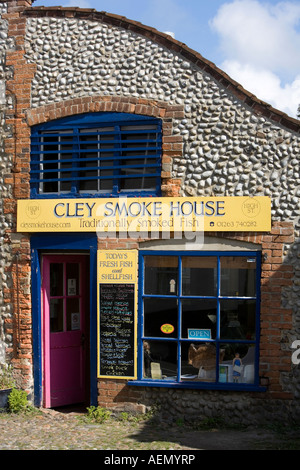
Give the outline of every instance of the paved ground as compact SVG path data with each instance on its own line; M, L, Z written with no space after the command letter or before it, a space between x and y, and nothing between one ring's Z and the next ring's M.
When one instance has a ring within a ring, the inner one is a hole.
M51 410L45 410L39 413L23 415L19 414L0 413L0 450L104 450L108 451L115 450L129 451L142 450L158 451L169 450L175 451L216 450L252 450L285 449L300 450L300 430L291 432L280 433L258 429L250 429L242 431L226 429L195 430L190 427L182 426L178 423L173 425L148 421L121 421L111 418L102 424L95 424L86 420L86 413L76 412L59 412Z

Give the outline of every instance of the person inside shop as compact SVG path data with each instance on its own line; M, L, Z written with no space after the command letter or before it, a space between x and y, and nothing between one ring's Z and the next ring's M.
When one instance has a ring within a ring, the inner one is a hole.
M150 345L146 340L144 343L144 361L145 375L146 377L150 377L151 375L151 362L153 362L153 359L151 355Z

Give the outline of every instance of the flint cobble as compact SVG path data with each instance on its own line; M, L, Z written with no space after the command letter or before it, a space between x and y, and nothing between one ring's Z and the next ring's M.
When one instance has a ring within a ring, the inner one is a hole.
M129 451L179 451L192 453L202 450L231 450L300 449L300 431L287 432L283 435L277 432L259 428L239 429L221 429L197 430L175 423L159 421L155 422L147 421L121 421L111 418L101 424L92 424L86 420L86 415L77 412L65 413L49 410L41 410L41 412L32 414L20 414L0 413L0 451L11 450L61 450L72 450Z
M168 430L169 426L162 425L158 428L137 422L122 422L114 419L110 419L102 424L90 424L82 413L63 413L51 410L44 410L37 414L31 415L0 413L0 450L173 450L194 449L180 442L179 436L173 435Z

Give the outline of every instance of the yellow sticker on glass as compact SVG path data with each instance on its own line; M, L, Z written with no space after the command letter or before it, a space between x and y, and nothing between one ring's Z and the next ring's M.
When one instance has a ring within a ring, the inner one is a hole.
M170 334L174 332L174 326L170 324L163 324L160 329L161 329L162 332L166 334Z

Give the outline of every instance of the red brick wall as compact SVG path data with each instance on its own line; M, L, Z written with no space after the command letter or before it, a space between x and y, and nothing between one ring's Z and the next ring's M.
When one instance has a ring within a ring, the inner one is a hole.
M292 328L292 310L283 307L282 302L282 296L283 290L293 284L293 267L283 262L284 254L285 244L290 245L294 240L294 231L293 224L288 222L274 222L271 233L267 234L262 237L262 253L267 257L262 266L261 293L261 332L260 353L261 375L269 377L269 393L274 398L293 398L287 393L283 392L280 382L280 372L291 371L291 355L290 351L284 351L281 347L281 340L286 332Z

